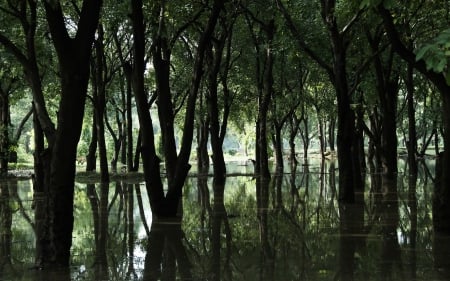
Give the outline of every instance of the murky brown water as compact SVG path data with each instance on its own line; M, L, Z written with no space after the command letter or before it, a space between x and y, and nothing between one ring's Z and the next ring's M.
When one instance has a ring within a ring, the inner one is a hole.
M305 174L301 166L294 176L286 174L264 185L249 177L239 176L227 178L224 198L215 198L210 179L189 178L184 193L182 222L152 222L144 185L124 182L114 182L107 185L77 183L75 207L75 229L73 234L72 263L70 270L50 273L31 269L34 259L32 194L29 180L0 182L0 280L218 280L450 280L450 237L435 235L432 225L432 193L433 187L431 175L423 172L415 183L400 172L395 189L377 184L379 178L368 175L365 193L359 194L360 203L352 205L341 205L337 200L335 168L327 163L323 166L313 164Z

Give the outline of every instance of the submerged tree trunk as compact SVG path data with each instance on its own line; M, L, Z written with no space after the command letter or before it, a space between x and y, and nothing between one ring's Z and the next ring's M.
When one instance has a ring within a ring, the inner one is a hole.
M52 266L57 265L65 267L69 266L74 217L73 210L75 168L77 145L80 137L89 77L89 63L91 55L91 49L100 14L101 0L91 0L83 2L79 21L84 24L78 27L76 37L72 39L65 27L63 12L59 2L53 3L44 2L46 15L53 41L58 57L61 76L61 96L58 114L58 123L53 146L51 151L49 197L49 211L48 216L49 237L51 241L51 254L43 255L44 263Z

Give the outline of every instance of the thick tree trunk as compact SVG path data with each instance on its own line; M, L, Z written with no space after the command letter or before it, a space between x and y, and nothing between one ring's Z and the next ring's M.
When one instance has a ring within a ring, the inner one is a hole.
M322 4L322 16L327 27L331 41L333 56L334 57L333 64L332 73L329 73L336 91L338 116L337 140L339 179L339 199L345 203L353 203L355 199L354 190L362 190L362 178L359 166L359 150L354 135L356 130L355 123L355 113L351 107L351 98L348 85L348 81L346 65L347 61L346 59L347 45L345 35L339 31L334 9L335 4L332 0Z
M65 266L69 266L70 250L72 242L73 219L73 203L75 172L75 166L77 146L80 136L83 118L87 84L88 78L88 70L78 70L79 60L74 60L73 65L61 70L63 77L70 77L70 79L62 79L62 95L59 108L58 127L55 138L55 143L52 151L50 181L51 209L51 231L55 248L55 253L51 258L50 262ZM71 52L67 55L71 56Z
M89 75L89 63L91 55L91 48L98 23L100 8L102 4L102 0L94 1L83 1L80 17L80 23L75 39L70 38L64 23L64 17L59 1L55 4L44 2L46 15L53 41L58 57L61 76L61 96L58 114L58 124L54 144L51 151L49 198L49 232L53 251L50 255L44 256L44 263L51 265L56 265L68 267L70 262L70 251L72 243L72 234L74 218L73 209L75 169L77 146L81 133Z
M382 138L381 142L382 148L382 160L384 168L384 172L388 178L392 178L396 177L397 171L397 133L396 120L398 87L398 83L395 81L391 81L387 83L386 88L384 92L379 94L385 95L382 102Z

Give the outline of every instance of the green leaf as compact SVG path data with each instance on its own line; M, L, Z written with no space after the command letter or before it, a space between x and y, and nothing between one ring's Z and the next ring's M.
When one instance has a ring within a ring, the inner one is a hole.
M416 55L416 61L418 61L424 58L425 53L431 48L434 46L432 45L428 44L424 46L425 47L420 48Z
M447 64L447 60L444 58L443 58L439 60L437 64L433 66L434 71L439 73L443 72L444 69Z

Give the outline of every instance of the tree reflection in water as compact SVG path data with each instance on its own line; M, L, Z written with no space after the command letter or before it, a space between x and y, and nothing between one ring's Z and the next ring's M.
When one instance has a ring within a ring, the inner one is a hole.
M149 237L148 237L145 261L145 266L143 278L144 281L161 280L178 280L176 277L177 268L181 280L192 280L191 265L184 246L182 242L183 234L180 221L167 219L167 220L162 219L152 223Z
M10 204L10 195L8 183L5 181L0 181L0 280L3 279L4 272L12 269L11 260L11 253L12 233L11 229L12 223L12 212Z
M139 189L139 183L118 181L110 184L78 184L75 205L75 227L72 251L72 266L70 271L28 270L34 264L33 231L34 227L30 181L0 181L0 280L42 280L211 280L215 281L254 280L449 280L450 237L434 232L431 216L431 181L421 173L417 178L398 175L397 179L387 179L378 174L367 175L365 192L356 194L356 204L341 204L337 199L334 163L326 161L322 163L300 166L294 174L273 176L270 181L237 176L227 178L225 185L215 185L209 177L188 178L184 191L183 216L181 221L158 220L152 222L145 189Z

